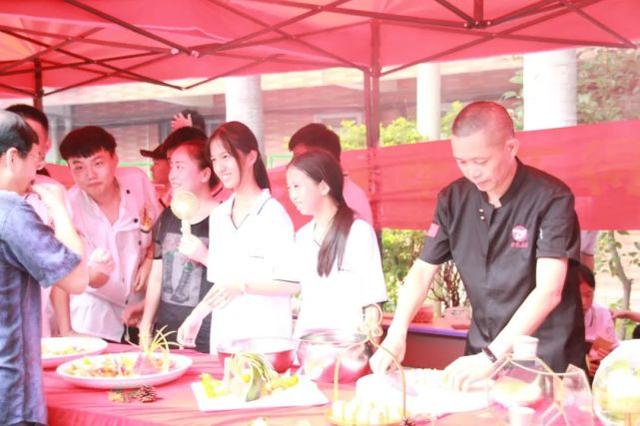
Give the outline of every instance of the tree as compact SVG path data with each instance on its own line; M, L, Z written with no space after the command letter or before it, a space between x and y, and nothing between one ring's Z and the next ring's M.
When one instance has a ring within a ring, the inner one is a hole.
M597 257L596 266L596 271L608 273L619 279L623 288L622 309L628 310L630 305L630 299L631 291L634 280L629 277L625 267L640 266L640 258L638 250L640 250L640 243L634 242L633 244L624 246L620 241L620 237L629 236L629 231L605 231L600 234L598 245L598 253L602 255Z
M579 53L578 78L578 122L583 123L591 123L636 118L640 117L640 57L640 52L634 50L612 49L596 48L598 49L584 49Z

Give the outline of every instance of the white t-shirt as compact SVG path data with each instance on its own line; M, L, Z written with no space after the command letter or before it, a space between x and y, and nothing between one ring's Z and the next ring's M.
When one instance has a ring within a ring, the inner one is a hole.
M209 255L207 265L207 279L214 284L225 282L234 282L267 281L281 276L282 271L291 260L294 230L290 219L282 205L271 196L269 190L264 189L246 218L237 226L233 223L231 215L235 194L214 209L210 217ZM239 339L255 337L290 337L292 330L291 298L254 295L242 295L223 308L214 310L212 314L210 347L213 354L219 344Z
M617 343L618 341L613 320L609 309L596 303L593 303L590 309L585 312L585 340L592 342L599 337L606 339L611 342Z
M342 265L338 267L337 260L328 276L320 277L317 271L317 263L320 246L314 239L315 220L313 220L301 228L296 234L296 256L301 288L301 305L294 335L299 336L310 330L324 328L354 331L363 323L363 307L388 300L387 296L379 249L375 233L371 225L360 219L356 219L351 226L345 249Z
M104 286L96 289L89 287L83 294L71 297L71 317L73 329L80 333L93 335L114 341L120 341L124 331L122 316L126 304L141 301L145 294L133 292L134 280L139 266L146 256L147 250L151 243L151 227L161 211L154 188L144 172L136 168L117 169L116 175L120 188L121 204L118 218L112 225L97 204L83 191L76 186L71 187L69 194L74 216L74 224L84 240L86 253L88 257L95 249L100 248L109 251L114 261L115 268L108 281Z
M53 329L57 327L50 299L52 286L40 288L41 294L41 305L42 337L50 337ZM48 209L44 202L34 193L28 193L25 200L31 205L36 213L45 224L53 228L53 219L50 217ZM57 181L45 175L37 174L34 180L34 184L49 184L59 186L63 191L67 210L71 215L71 208L67 192L63 185Z

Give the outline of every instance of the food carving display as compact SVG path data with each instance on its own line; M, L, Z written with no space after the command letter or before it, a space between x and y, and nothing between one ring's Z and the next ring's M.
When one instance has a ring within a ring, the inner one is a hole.
M57 374L67 381L79 386L97 389L125 389L138 388L145 385L152 386L169 382L181 376L191 366L192 361L188 356L172 354L169 349L172 343L168 342L167 337L170 333L164 333L162 328L146 346L137 351L83 357L79 359L67 362L58 367Z
M106 378L131 377L136 377L168 372L174 365L170 355L170 343L166 337L172 333L164 333L164 328L157 331L153 339L144 347L140 347L140 352L131 352L105 355L100 357L85 357L70 364L64 371L71 376L80 377L102 377Z
M282 374L277 373L272 366L262 355L253 353L238 353L224 360L224 377L219 381L207 373L201 374L201 383L208 398L218 398L227 397L246 402L254 401L259 399L294 387L299 383L300 379L298 375L291 375L289 371Z

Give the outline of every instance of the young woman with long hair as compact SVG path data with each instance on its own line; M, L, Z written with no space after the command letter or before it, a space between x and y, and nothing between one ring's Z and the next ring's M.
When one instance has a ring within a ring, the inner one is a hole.
M291 296L299 291L299 284L276 280L283 277L293 248L293 225L285 210L270 194L268 176L260 155L256 138L249 128L240 122L227 122L218 127L209 139L209 147L213 169L225 188L232 191L232 195L213 212L210 219L210 233L207 265L209 281L215 283L205 298L192 312L180 328L177 341L186 346L192 346L203 319L213 311L211 322L211 352L215 351L218 346L234 340L255 337L290 337L292 329Z
M298 337L310 330L323 328L358 330L368 316L377 314L377 310L373 305L385 301L387 297L378 244L374 230L366 221L355 217L352 209L347 206L343 194L344 178L340 165L331 154L320 150L312 150L293 158L287 169L287 182L290 198L300 212L314 218L296 233L296 259L301 289L301 303L295 333Z

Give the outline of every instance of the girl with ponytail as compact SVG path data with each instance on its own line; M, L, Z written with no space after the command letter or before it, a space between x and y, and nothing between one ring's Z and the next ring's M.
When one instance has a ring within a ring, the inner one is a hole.
M295 282L275 280L283 277L280 267L291 261L290 255L293 248L293 225L284 208L270 195L268 174L260 155L256 138L249 128L240 122L227 122L218 127L209 139L209 149L214 172L224 187L232 192L231 197L211 212L209 228L209 246L207 262L207 280L214 283L212 288L186 319L178 330L178 343L192 347L204 318L212 312L210 349L213 354L220 345L225 345L234 340L257 337L290 337L292 330L291 295L299 292L299 285Z
M343 196L344 177L340 165L332 155L322 150L313 150L294 157L287 169L287 182L290 198L301 214L312 216L312 220L296 233L296 250L301 292L301 304L295 332L297 337L312 329L327 328L354 331L362 324L366 316L373 315L376 311L372 305L386 300L386 289L377 240L373 228L366 222L354 216L353 210L347 206Z

